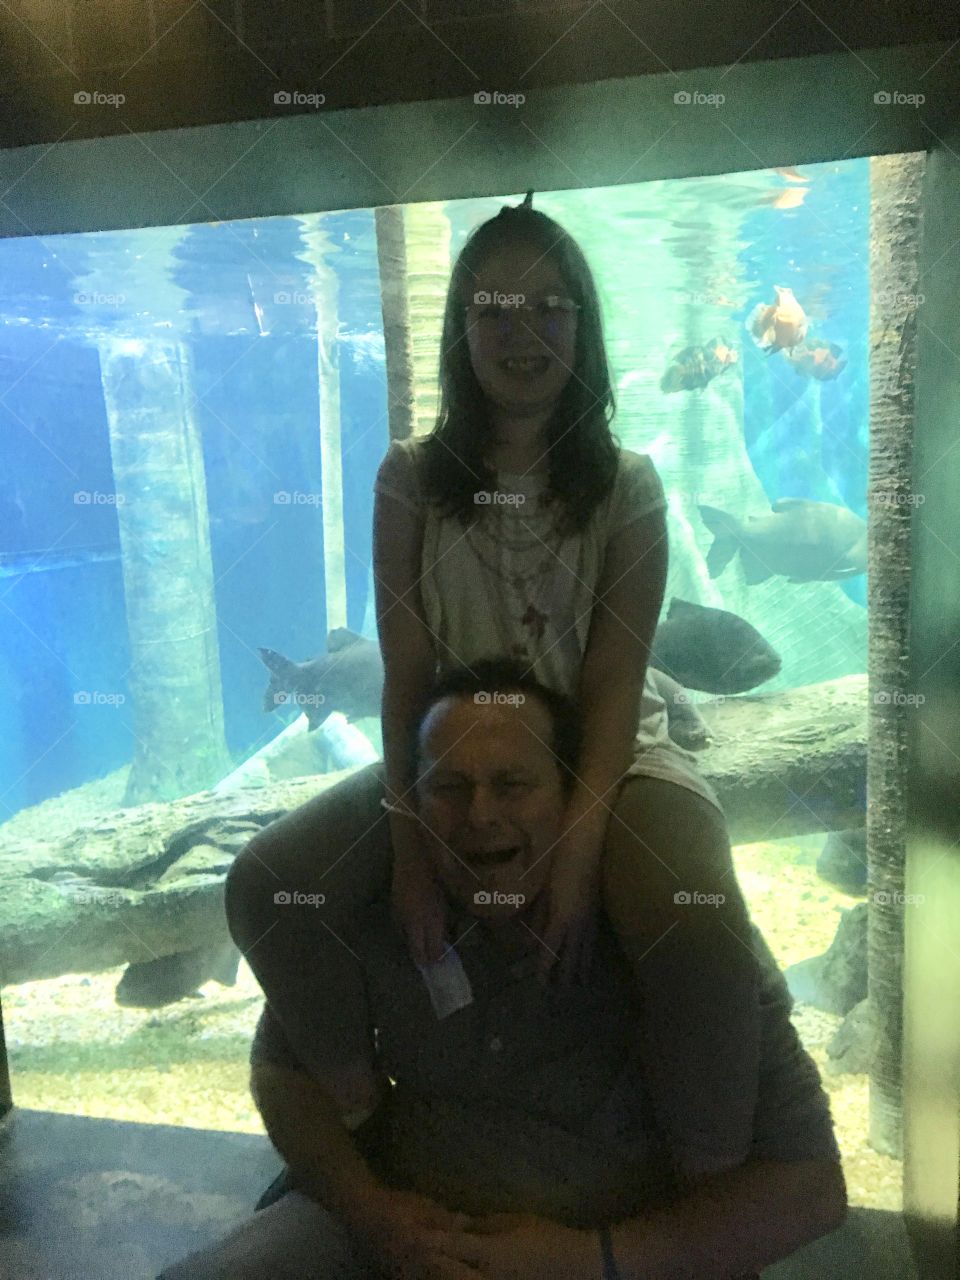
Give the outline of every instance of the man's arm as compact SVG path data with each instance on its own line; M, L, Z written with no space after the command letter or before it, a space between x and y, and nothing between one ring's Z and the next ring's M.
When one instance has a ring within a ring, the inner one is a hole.
M827 1096L814 1061L804 1049L790 1018L792 1003L787 984L761 932L752 925L753 942L760 969L761 1048L759 1081L751 1153L746 1162L718 1173L696 1175L683 1160L678 1172L685 1191L671 1205L643 1214L612 1229L613 1248L625 1280L728 1280L744 1272L751 1274L841 1226L846 1214L846 1189Z
M386 1190L357 1150L350 1132L372 1114L389 1085L372 1071L322 1084L299 1065L278 1022L266 1004L256 1033L251 1058L251 1091L271 1141L285 1160L300 1189L344 1221L351 1221L356 1213Z
M840 1227L846 1215L846 1188L840 1164L829 1159L792 1162L753 1160L732 1171L702 1179L688 1195L666 1207L633 1218L611 1228L611 1237L615 1258L623 1280L728 1280L742 1273L751 1274L787 1256L804 1245Z

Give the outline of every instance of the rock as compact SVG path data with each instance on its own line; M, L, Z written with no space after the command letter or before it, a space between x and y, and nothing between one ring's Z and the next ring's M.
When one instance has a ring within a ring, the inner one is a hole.
M832 832L828 835L816 864L816 871L823 879L851 894L865 894L867 885L866 828Z
M192 973L179 973L168 957L218 947L228 940L223 904L225 875L235 855L258 830L356 771L351 768L335 774L309 776L225 793L205 792L170 802L122 808L76 827L64 811L69 827L5 839L0 863L0 984L9 985L72 973L92 973L119 965L160 966L151 973L141 970L151 1000L155 988L180 998ZM726 815L731 844L851 827L862 815L865 780L867 677L853 675L781 692L696 702L713 742L698 756L701 773L714 787ZM130 987L142 979L131 974Z
M830 1075L868 1073L872 1067L878 1029L878 1025L871 1002L866 998L854 1006L827 1045L827 1070Z
M830 1013L845 1015L867 996L867 939L868 905L864 902L843 913L834 939L826 952L788 967L784 973L790 992L795 998Z

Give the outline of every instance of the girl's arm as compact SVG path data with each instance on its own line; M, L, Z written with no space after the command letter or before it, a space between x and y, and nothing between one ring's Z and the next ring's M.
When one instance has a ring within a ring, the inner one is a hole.
M435 669L434 643L423 610L420 585L424 521L412 508L379 491L375 495L373 526L373 564L378 632L385 673L382 707L383 746L388 799L403 806L413 804L413 797L407 793L415 781L415 762L411 757L412 733L419 722ZM401 839L409 829L411 820L390 813L391 834Z
M668 558L665 511L659 510L640 517L616 533L608 542L579 682L579 701L583 717L583 739L578 779L567 810L573 819L585 815L582 823L602 825L609 812L599 801L619 783L630 764L639 718L640 703L653 640L665 592Z

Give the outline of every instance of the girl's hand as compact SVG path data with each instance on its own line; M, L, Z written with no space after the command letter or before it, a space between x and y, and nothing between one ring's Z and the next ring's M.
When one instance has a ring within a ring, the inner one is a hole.
M560 961L555 974L561 986L588 982L597 927L600 902L600 864L606 823L604 818L588 818L568 827L553 848L550 881L535 909L533 927L542 942L539 964L540 980L547 981L554 966Z
M425 966L441 958L447 948L448 909L446 897L435 878L419 836L411 835L400 848L395 850L391 895L393 918L406 940L412 958L417 965Z

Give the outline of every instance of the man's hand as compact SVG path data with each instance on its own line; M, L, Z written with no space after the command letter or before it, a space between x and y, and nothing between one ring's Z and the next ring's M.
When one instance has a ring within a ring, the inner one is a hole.
M347 1217L347 1224L373 1275L389 1280L477 1280L477 1271L466 1262L458 1259L451 1244L458 1238L454 1235L470 1222L468 1215L449 1211L444 1206L419 1193L382 1188L375 1196L366 1198L353 1206Z
M466 1230L458 1230L446 1236L441 1247L443 1252L460 1264L474 1269L466 1272L477 1280L578 1280L599 1273L601 1258L598 1238L595 1232L571 1229L549 1219L529 1214L502 1213L473 1218Z

